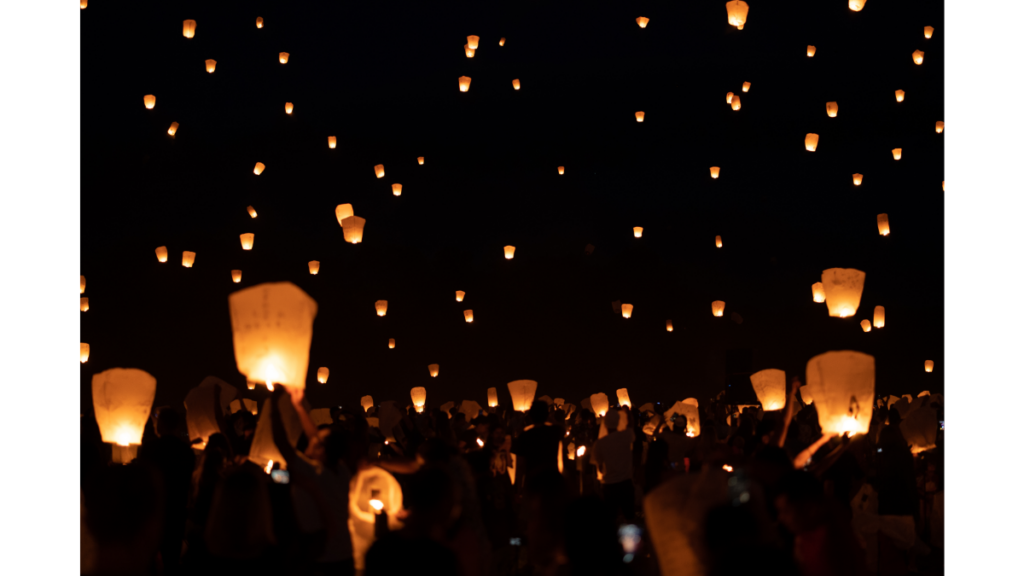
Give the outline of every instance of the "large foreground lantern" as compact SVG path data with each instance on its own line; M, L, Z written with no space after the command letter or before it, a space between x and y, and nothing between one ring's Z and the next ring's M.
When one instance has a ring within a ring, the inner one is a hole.
M885 236L889 236L890 230L888 217L887 213L877 214L877 225L880 235Z
M375 306L376 312L379 317L384 317L387 312L388 302L385 300L379 300L375 302Z
M183 36L188 39L193 38L195 34L196 24L196 20L187 19L183 21Z
M828 352L814 357L808 362L806 369L807 385L813 387L814 400L822 433L844 434L867 433L870 425L875 393L875 366L874 357L860 352L845 350Z
M934 28L930 26L925 26L924 29L924 37L929 40L932 36L934 31Z
M849 0L848 6L851 11L859 12L863 9L865 5L867 0Z
M309 273L312 275L317 275L319 271L320 267L320 261L309 261L308 264Z
M240 235L240 239L241 245L243 250L251 250L254 244L254 233L245 233Z
M343 232L345 241L354 244L362 243L366 219L356 216L350 216L342 221Z
M626 319L630 318L633 310L633 305L625 303L621 305L621 311L622 317Z
M621 406L631 407L631 403L628 392L627 388L621 388L616 390L616 393L619 404Z
M439 364L431 364L429 365L428 366L428 370L431 377L437 377L439 374Z
M253 171L255 175L259 175L264 171L265 167L265 165L261 162L256 162L255 166Z
M823 271L822 278L827 304L830 316L844 318L853 316L858 309L865 282L866 274L856 269L831 268Z
M718 178L720 174L720 167L715 166L711 166L713 167L710 167L710 174L713 179L718 179Z
M725 305L725 301L713 301L711 305L713 316L718 317L722 317L724 313Z
M417 412L423 412L427 394L425 387L413 387L410 392L411 400L416 411Z
M468 92L469 88L470 88L471 78L466 76L460 76L459 79L459 88L460 92Z
M821 282L817 282L812 285L812 297L814 302L819 303L825 302L825 293L823 285Z
M153 109L155 106L156 99L155 95L150 94L144 96L144 104L146 109Z
M286 52L280 52L279 55L279 62L282 64L286 64L288 61L290 54Z
M925 363L925 372L929 373L933 372L934 366L934 361L930 360L926 360Z
M183 251L182 258L182 266L184 267L191 268L194 263L196 255L195 252L187 251Z
M174 137L179 126L179 122L172 122L168 130L168 134L173 137L173 135Z
M595 415L602 417L606 415L610 407L608 399L606 394L600 392L591 395L590 400L591 408Z
M345 204L339 204L336 208L336 217L339 225L343 225L342 223L344 219L354 215L353 207L352 204L347 203Z
M923 63L924 53L923 51L917 50L912 53L913 60L915 64L920 65Z
M735 26L738 30L742 30L745 24L749 8L746 2L739 0L733 0L726 3L728 18L728 25Z
M318 382L325 385L329 377L329 368L325 367L319 367L317 374L317 378Z
M786 389L785 372L777 369L766 369L753 374L749 377L755 392L765 411L771 411L780 410L785 407L786 399Z
M819 135L812 133L808 133L805 138L805 147L807 151L815 152L819 139Z
M232 281L235 283L240 283L242 276L242 271L237 269L233 269L231 272Z
M529 410L533 403L538 383L532 380L516 380L507 384L512 400L513 409L516 411L525 412Z
M838 106L837 102L826 102L826 110L828 117L836 117L838 113Z
M265 383L271 391L275 383L300 388L305 388L313 326L318 304L302 290L290 282L261 284L232 293L229 297L229 304L237 369L249 380Z
M515 250L514 246L509 245L504 247L504 253L505 259L511 260L514 256Z
M876 306L874 310L873 321L875 328L883 328L885 325L885 310L883 306Z
M216 65L216 60L210 59L205 60L206 70L208 73L212 73L215 71Z
M467 44L470 49L477 50L479 43L479 37L475 35L471 35L467 37Z
M491 387L487 389L488 405L490 407L498 407L498 398L497 391L495 387Z
M90 345L86 343L80 343L80 362L84 364L88 361L90 354Z
M156 379L145 371L137 369L113 368L94 375L92 379L92 396L95 416L103 442L116 445L114 452L114 461L126 463L132 459L127 447L135 445L131 452L137 451L137 445L141 444L143 433L150 414L155 395Z
M160 246L155 249L155 251L158 261L162 263L167 262L168 258L168 251L166 246Z

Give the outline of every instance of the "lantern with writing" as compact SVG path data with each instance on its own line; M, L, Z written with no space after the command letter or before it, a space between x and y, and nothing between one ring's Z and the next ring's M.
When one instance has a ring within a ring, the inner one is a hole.
M646 28L647 25L649 21L649 18L643 17L637 17L636 21L640 28Z
M184 267L191 268L194 263L196 255L195 252L183 251L182 256L182 266Z
M155 395L156 379L145 371L131 368L113 368L92 376L92 397L95 416L103 442L115 445L113 452L114 462L127 463L132 459L142 440L143 432L149 417Z
M944 122L942 121L937 121L935 125L935 129L936 133L942 133L944 129Z
M902 153L902 149L900 148L896 148L892 150L892 153L894 160L900 160L901 158Z
M670 320L666 320L666 331L671 332L672 332L674 328L673 327L672 320L668 319Z
M256 21L256 25L258 29L261 29L263 26L263 18L261 17L257 17Z
M467 43L468 47L474 50L478 49L479 41L479 37L474 35L467 36Z
M715 166L711 166L713 167L710 167L710 174L713 179L718 179L718 178L720 174L720 167Z
M929 40L932 36L934 31L934 28L930 26L925 26L924 29L924 37Z
M464 310L464 314L465 322L468 323L472 323L473 321L473 310L469 309L471 310Z
M786 389L785 372L777 369L766 369L753 374L749 377L755 392L765 411L781 410L785 406L786 400Z
M818 134L808 133L805 138L805 147L807 151L814 152L818 144L819 138Z
M807 48L807 55L808 57L812 57L814 56L816 51L816 47L812 45L808 45Z
M367 395L360 398L360 406L367 412L372 406L373 408L374 402L372 396Z
M905 92L902 90L896 90L895 93L896 100L898 103L903 101L905 97Z
M240 283L242 276L242 271L237 269L233 269L231 272L232 281L235 283Z
M379 300L375 302L375 307L377 315L381 317L385 316L387 311L388 303L386 300Z
M831 268L822 272L822 282L824 289L830 317L844 318L853 316L858 309L864 285L866 274L856 269Z
M862 10L866 4L866 0L849 0L848 5L850 10L853 11L858 12Z
M512 406L515 411L525 412L529 410L533 403L538 383L532 380L516 380L507 384L512 400Z
M343 231L345 241L354 244L362 243L366 219L355 216L346 217L342 222Z
M308 262L308 267L310 275L317 275L319 271L320 266L320 262L315 260Z
M168 251L166 246L156 247L155 252L159 262L167 262L168 258Z
M742 91L745 93L749 92L750 86L751 88L751 83L749 82L744 82L742 86Z
M423 412L427 393L425 387L413 387L410 392L411 399L416 412Z
M216 65L216 60L210 59L205 60L206 70L208 73L212 73L215 71Z
M265 165L261 162L256 162L255 166L253 171L255 175L259 175L264 171L265 167Z
M317 378L318 382L322 384L326 384L329 376L329 368L325 367L319 367L317 374Z
M860 186L862 183L863 179L863 175L858 173L856 173L852 176L853 180L853 184L856 186Z
M88 361L90 354L90 345L86 343L80 343L80 362L84 364Z
M871 326L871 322L867 319L863 319L860 324L863 331L866 332L870 332L872 328Z
M619 405L622 406L631 407L631 402L629 397L627 388L621 388L616 390L616 394L618 399Z
M456 291L456 301L458 302L462 302L466 293L463 291Z
M460 92L468 92L469 88L470 88L471 78L466 76L460 76L459 79L459 88Z
M712 310L713 316L718 317L722 317L724 313L725 305L725 301L713 301L711 306Z
M150 94L144 96L144 104L146 109L153 109L155 106L156 99L155 95Z
M825 302L825 293L823 285L821 282L817 282L812 285L812 293L813 301L817 303Z
M183 36L188 39L190 39L194 37L196 26L196 20L187 19L183 21Z
M431 377L437 377L439 373L439 364L431 364L429 365L428 366L428 370Z
M934 367L934 362L931 360L926 360L924 366L925 364L925 372L931 373L933 371Z
M919 65L923 64L924 52L919 50L913 51L912 57L915 64Z
M396 342L394 338L390 338L388 344L389 349L394 349L396 345Z
M589 399L590 399L591 408L595 415L602 417L606 415L610 407L607 395L599 392L591 395Z
M627 319L630 318L633 310L633 304L621 304L621 311L622 317Z
M305 388L314 319L317 313L317 303L303 291L290 282L261 284L232 293L229 297L229 303L236 363L239 372L252 381L266 383L268 389L272 390L275 383L300 388Z
M168 134L173 137L173 135L174 137L179 126L179 122L172 122L168 130Z
M735 27L739 30L743 29L749 9L748 5L743 0L733 0L726 3L728 18L728 24Z
M877 215L877 225L880 235L884 236L888 236L890 232L888 215L884 213Z
M253 246L254 242L254 233L245 233L240 235L241 246L243 250L251 250Z
M807 385L813 387L814 401L818 415L819 423L823 433L845 434L867 433L870 425L875 393L875 366L874 357L860 352L845 350L828 352L814 357L807 363L806 374Z
M498 406L498 398L497 391L495 387L487 388L488 406L493 408Z
M826 112L829 117L837 117L838 111L838 106L837 102L826 102Z
M288 61L290 54L286 52L283 52L279 53L279 62L282 64L286 64Z

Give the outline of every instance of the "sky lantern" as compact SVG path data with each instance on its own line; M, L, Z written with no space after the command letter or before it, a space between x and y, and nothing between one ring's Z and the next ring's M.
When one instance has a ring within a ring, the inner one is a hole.
M479 37L475 35L467 36L467 44L471 49L476 50L479 45Z
M630 318L633 310L633 304L621 304L621 311L622 317L627 319Z
M88 0L80 0L80 9L84 10L85 9L86 9L88 4Z
M627 388L621 388L616 390L616 393L619 404L621 406L631 407L631 403L628 392Z
M787 393L785 375L784 370L772 369L766 369L753 374L749 377L755 392L765 411L781 410L785 406Z
M475 50L466 45L467 46L464 46L466 58L473 58L475 55Z
M647 25L649 21L649 18L643 17L639 17L635 19L640 28L646 28Z
M386 300L379 300L375 302L375 306L376 312L379 317L384 317L387 311L388 303Z
M240 283L242 276L242 271L237 269L232 269L231 272L232 281L235 283Z
M865 5L867 0L849 0L848 6L851 11L859 12L863 9Z
M733 0L726 3L726 7L728 16L728 24L735 27L739 30L743 29L749 9L747 3L740 0Z
M645 113L642 111L637 111L635 114L636 120L638 123L642 123L644 120Z
M439 364L432 364L428 365L428 370L430 374L431 377L437 377L439 374Z
M286 52L280 52L279 55L279 60L281 64L286 64L288 61L290 54Z
M392 186L393 195L397 197L401 196L402 190L402 184L398 183L393 183Z
M673 332L674 328L671 319L667 319L669 320L666 320L666 331L669 332Z
M924 55L924 51L917 50L912 53L913 60L915 64L920 65L923 63Z
M731 99L731 106L732 110L737 111L741 109L741 100L739 95L733 95Z
M875 364L874 357L860 352L845 350L828 352L814 357L807 363L806 374L807 386L813 387L814 403L816 407L820 426L824 433L844 434L867 433L870 425L875 393Z
M318 369L317 376L318 382L325 385L329 377L329 368L325 367L321 367Z
M156 99L155 95L149 94L144 96L144 104L146 109L152 109L155 107Z
M824 287L830 317L848 318L855 314L859 306L866 276L864 272L854 269L831 268L822 272L822 283Z
M817 303L825 302L826 297L823 285L821 282L817 282L812 285L812 293L813 301Z
M498 406L498 398L497 391L495 387L491 387L487 389L488 406L493 408Z
M206 70L208 73L212 73L215 71L216 65L217 64L216 60L210 59L205 60Z
M85 292L86 285L86 278L84 275L80 275L80 294Z
M457 291L455 292L456 296L456 301L458 302L462 302L465 296L465 292L463 291Z
M805 147L807 151L814 152L818 144L819 138L818 134L808 133L805 138Z
M853 174L853 184L856 186L860 186L863 180L863 175L858 173L854 173L856 174Z
M320 267L320 262L315 260L308 262L309 273L312 275L317 275L319 271Z
M933 372L934 366L934 362L931 360L926 360L925 363L925 372L929 373Z
M415 387L411 389L410 394L413 405L417 413L422 413L424 409L427 393L425 387Z
M291 114L293 110L293 103L289 102L285 102L285 110L286 114Z
M634 237L637 238L641 238L642 236L643 231L643 227L634 227L633 229Z
M425 160L425 158L421 156L417 158L417 161L419 165L423 165Z
M390 338L388 344L389 349L394 349L396 345L396 342L394 338Z
M717 248L722 248L723 244L722 239L720 235L716 235L715 239L715 243Z
M903 102L905 96L905 92L902 90L896 90L895 93L896 101L899 102Z
M505 259L510 260L514 257L515 247L510 245L504 247L504 251Z
M727 104L731 104L734 96L734 92L727 92L726 99Z
M808 45L807 48L807 55L808 57L812 57L814 56L816 51L816 47L812 45Z
M521 85L519 79L513 79L512 84L514 88L514 90L518 91L519 90Z
M877 215L877 225L880 235L884 236L888 236L890 232L888 215L884 213Z
M503 37L501 37L499 41L499 46L504 46L506 39Z
M533 404L538 383L532 380L516 380L507 384L512 400L513 410L521 412L527 412ZM495 405L497 400L495 392ZM489 391L489 400L490 398L490 389Z
M751 83L749 82L744 82L742 85L742 91L745 93L749 92L750 86L751 88Z
M870 332L872 328L871 326L871 322L867 319L863 319L860 324L863 331L866 332Z
M256 26L259 30L260 29L263 27L263 18L261 17L257 17L256 22Z
M80 300L80 311L83 312L87 312L89 309L89 298L87 297L81 297Z
M712 310L713 316L718 317L722 317L724 313L725 305L725 301L712 301Z
M336 148L337 140L335 136L330 136L329 135L328 140L329 149L334 149Z
M183 36L188 39L190 39L194 37L196 26L196 20L187 19L183 21Z
M710 167L710 174L713 180L714 179L718 179L718 178L720 174L720 167L715 166L711 166L713 167Z
M459 88L460 92L468 92L469 88L470 88L471 78L466 76L459 76Z
M343 220L349 217L354 216L354 210L352 204L347 203L345 204L339 204L336 208L336 217L338 221L339 225L342 225Z
M193 446L200 449L204 448L210 436L216 433L226 433L226 429L221 431L216 415L215 387L220 386L219 408L225 416L231 413L230 408L233 400L238 394L235 387L214 376L207 376L198 386L190 390L184 400L188 436Z
M172 122L168 130L168 134L173 137L173 135L174 137L179 126L179 122Z
M243 250L251 250L253 246L254 242L254 233L245 233L240 235L241 246Z
M944 122L942 121L937 121L935 125L935 129L936 133L942 133L944 129Z
M355 244L361 243L363 236L366 219L355 216L351 216L346 218L342 222L343 230L345 241Z
M590 398L591 409L597 416L602 417L606 415L609 409L610 405L606 394L600 392L591 395Z
M313 332L313 322L317 313L317 302L291 282L262 283L233 293L228 296L236 364L239 372L249 380L266 384L270 391L276 383L304 389Z
M874 310L873 321L874 319L874 327L879 329L885 327L885 310L883 306L876 306Z
M469 309L468 310L464 310L464 315L466 323L472 323L473 321L473 310Z
M251 218L255 218L257 217L257 213L255 209L250 205L251 206L247 206L247 211Z
M384 168L384 164L379 164L374 166L375 174L378 179L383 178L385 174Z
M126 463L130 461L142 440L143 431L149 418L156 390L156 379L145 371L132 368L113 368L92 376L92 397L95 416L103 442L113 444L123 450L114 450L116 462ZM129 455L123 449L133 445L129 458L119 459L119 455Z
M805 385L800 387L800 395L804 403L808 405L813 404L813 393L810 385Z
M373 407L374 403L372 396L366 395L361 397L360 402L360 406L365 410L363 411L368 412L369 408Z
M929 40L932 36L934 31L934 28L930 26L925 26L924 29L924 37Z
M159 262L164 263L162 262L167 262L168 258L168 251L165 246L161 246L154 249Z
M255 175L259 175L264 171L265 167L265 165L261 162L257 162L254 167L254 171L253 171Z
M90 354L90 345L86 343L80 343L80 362L84 364L88 361Z
M826 102L826 110L828 117L836 117L838 113L838 106L837 102Z
M184 267L191 268L194 263L196 254L193 252L187 251L183 251L182 256L182 266Z
M892 155L893 153L894 160L900 160L902 155L902 149L900 148L896 148L892 150Z

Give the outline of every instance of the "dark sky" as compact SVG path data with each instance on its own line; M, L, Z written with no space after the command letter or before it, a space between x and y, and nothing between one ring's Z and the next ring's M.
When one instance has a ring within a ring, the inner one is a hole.
M626 386L635 402L710 397L731 382L737 400L753 399L748 379L727 374L776 367L801 376L810 357L829 350L853 349L875 355L877 392L898 394L943 389L943 137L933 127L943 116L943 19L941 4L871 1L857 14L842 1L752 1L744 31L728 26L724 2L517 2L275 2L95 2L82 12L82 265L92 310L81 315L82 340L93 348L81 378L83 407L89 410L91 374L113 367L141 367L158 380L156 405L179 405L188 390L212 374L245 389L235 366L227 301L232 291L265 282L290 280L318 301L307 392L313 406L355 405L361 395L405 401L412 386L427 386L429 403L486 398L486 388L526 377L539 381L538 393L572 400ZM829 318L825 304L812 303L810 286L829 267L858 268L868 274L860 307L852 319ZM342 202L368 220L363 244L346 244L333 211ZM865 334L858 325L878 304L886 307L886 328ZM469 33L481 37L475 59L467 59L462 49ZM629 321L611 311L614 299L636 306ZM874 218L887 211L893 234L879 237ZM724 99L751 81L737 112ZM255 232L255 249L243 253L237 235ZM816 153L803 150L807 132L821 135ZM180 266L182 249L198 253L193 269ZM181 36L185 18L198 21L194 39ZM726 317L713 318L709 303L726 300ZM315 383L319 365L332 369L327 386ZM170 262L158 264L153 249L166 245ZM386 318L374 314L377 299L390 301ZM838 101L839 117L827 118L825 102ZM473 77L469 93L457 90L461 75ZM145 93L158 96L155 110L142 106ZM321 261L319 276L308 275L307 261ZM502 258L505 244L518 247L513 261ZM240 286L229 279L232 268L244 270ZM926 52L923 66L911 62L914 50ZM429 378L429 363L440 363L440 378ZM218 60L215 74L204 72L207 58ZM864 173L864 185L852 187L852 173ZM166 134L172 121L181 124L175 139ZM711 165L722 166L721 179L710 179ZM935 373L923 372L925 359L936 361ZM257 160L267 166L260 177L251 172ZM404 184L401 198L390 193L394 182ZM474 324L462 320L466 308L474 309ZM387 177L373 176L381 162Z

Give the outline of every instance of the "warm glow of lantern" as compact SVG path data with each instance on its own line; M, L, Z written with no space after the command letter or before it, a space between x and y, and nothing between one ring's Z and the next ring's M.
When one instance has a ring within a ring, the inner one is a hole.
M168 250L164 245L155 249L155 252L159 262L164 263L162 262L167 262L168 258Z
M263 26L263 18L261 17L257 17L256 21L256 25L258 29L261 29Z
M636 238L640 238L642 237L643 229L642 227L634 227L633 229L634 237Z
M785 407L786 399L786 387L785 372L777 369L766 369L753 374L749 377L755 392L765 411L771 411L780 410Z
M808 133L805 138L805 147L807 151L814 152L818 144L819 138L818 134Z
M806 372L807 386L813 388L813 400L817 410L819 423L823 433L845 434L867 433L870 425L875 393L874 388L875 372L874 357L860 352L846 350L829 352L816 356L808 362Z
M515 251L515 247L513 246L506 246L505 245L504 250L505 259L511 260L514 256Z
M392 187L393 195L397 197L397 196L401 196L402 190L402 184L398 183L394 183L396 184L392 184Z
M894 160L901 160L902 150L901 148L896 148L892 150L892 155L893 153Z
M281 64L286 64L288 61L290 54L286 52L281 52L279 55L279 60Z
M642 123L644 120L645 113L642 111L637 111L635 114L636 120L638 123Z
M289 102L285 102L285 110L286 114L291 114L293 110L293 103Z
M437 377L439 373L439 364L432 364L428 365L428 370L430 374L431 377Z
M168 134L173 137L173 135L174 137L179 126L179 122L172 122L168 130Z
M863 180L863 175L858 173L854 173L856 174L853 174L853 184L856 186L860 186Z
M934 31L934 28L930 26L925 26L924 29L924 37L929 40L932 36Z
M387 311L388 303L386 300L379 300L375 302L375 306L376 312L379 317L384 317Z
M727 92L726 99L727 104L731 104L734 96L733 92Z
M861 11L864 7L866 3L866 0L849 0L848 6L850 10L857 12Z
M247 389L250 390L254 390L255 388L255 382L251 381L247 381Z
M591 410L599 417L604 417L608 412L610 405L606 394L602 393L594 393L590 397Z
M85 312L89 310L89 301L88 297L81 297L80 300L80 310L81 312Z
M501 37L499 41L499 46L504 46L506 39L503 37Z
M855 314L859 306L866 276L864 272L854 269L831 268L822 272L822 282L826 297L826 303L831 317L847 318Z
M411 399L416 412L423 412L427 393L425 387L413 387L410 392Z
M235 269L231 271L232 282L236 283L240 283L242 276L242 271L240 270Z
M836 117L838 113L838 106L837 102L826 102L826 112L829 117Z
M717 248L722 248L723 244L722 239L720 235L716 235L715 239L715 243Z
M751 86L751 82L744 82L742 86L742 90L744 93L748 92Z
M85 363L88 361L90 353L90 345L86 343L80 343L80 362Z
M334 149L336 148L337 140L335 136L330 136L329 135L328 140L329 149Z
M559 175L564 175L565 171L565 170L564 166L557 166Z
M724 313L725 305L725 301L713 301L711 306L712 310L713 316L718 317L722 317Z
M713 167L710 167L710 174L713 179L718 179L718 178L720 174L720 167L715 166L711 166Z
M621 304L621 311L622 317L627 319L630 318L633 310L633 304Z
M874 327L879 329L885 327L885 310L883 306L876 306L874 310L873 321L874 319Z
M354 213L352 204L345 203L347 204L339 204L336 208L336 217L338 221L339 225L342 225L343 220L349 217L354 216Z
M581 445L577 448L576 452L576 456L578 457L582 457L586 452L586 446Z
M467 36L467 43L468 47L474 50L478 49L479 43L479 37L474 35Z
M251 218L256 218L257 214L254 208L251 205L247 207L247 210Z
M737 111L741 109L741 100L739 95L733 95L731 99L731 106L732 110Z
M191 268L195 260L195 252L183 251L182 258L182 264L184 267Z
M666 320L666 331L671 332L675 329L673 327L672 320L670 320L672 319Z
M86 285L86 278L84 275L80 275L80 294L85 292Z
M423 157L419 157L418 156L417 161L419 165L423 165L425 160L425 158Z
M346 217L342 222L343 231L345 241L353 244L362 243L365 224L365 219L355 216Z
M469 309L471 310L464 310L464 315L466 323L472 323L473 321L473 310Z
M514 88L514 90L519 90L521 85L519 79L513 79L512 84Z
M899 102L903 102L905 96L905 92L902 90L896 90L895 93L896 101Z
M528 411L533 404L538 383L532 380L516 380L507 384L512 400L512 406L514 411L524 412ZM497 400L495 392L495 405Z
M627 388L621 388L616 390L616 393L618 400L620 406L625 406L631 408L631 402L629 397Z
M383 178L385 174L384 168L384 164L379 164L374 166L375 174L378 179Z
M156 99L155 95L150 94L144 96L144 104L146 109L153 109L155 106Z
M636 21L640 28L646 28L647 25L649 21L649 18L643 17L637 17Z
M739 30L742 30L745 24L749 8L747 4L741 0L733 0L726 3L728 18L728 24L734 26Z
M389 349L394 349L396 345L396 342L394 338L390 338L388 344Z
M235 356L237 368L248 380L266 383L269 391L276 384L305 389L313 325L317 312L317 303L303 291L290 282L261 284L232 293L229 297L229 303Z
M920 65L923 63L924 53L923 51L917 50L912 53L913 60L915 64Z
M890 232L889 222L887 214L883 213L877 215L877 225L880 235L884 236L888 236Z
M812 285L812 296L814 302L819 303L825 302L825 294L823 285L821 282L817 282Z
M372 396L367 395L360 398L360 405L364 410L364 412L368 412L369 408L373 407L374 404Z
M183 36L188 39L190 39L194 37L196 26L196 21L194 20L188 19L183 21Z
M933 372L934 366L934 362L931 360L926 360L925 363L925 371L929 373Z
M308 262L308 267L310 275L317 275L319 271L320 266L320 262L315 260Z
M216 65L216 60L210 59L205 60L206 70L208 73L212 73L215 71Z
M471 78L466 76L460 76L459 79L459 88L460 92L468 92L469 88L470 88Z
M317 378L319 383L324 384L326 383L329 377L329 369L326 367L319 367L317 374Z
M143 432L149 418L156 389L156 379L144 371L137 369L113 368L92 376L92 396L95 416L103 442L124 446L141 444Z
M936 133L942 133L944 129L944 122L942 121L937 121L935 125L935 129Z
M812 57L814 56L816 51L816 47L812 45L808 45L807 48L807 55L808 57Z
M253 246L254 242L254 233L245 233L240 235L241 246L243 250L251 250Z
M872 328L871 325L870 321L866 319L863 319L860 324L863 331L866 332L870 332Z
M462 302L466 293L463 291L456 291L456 301L458 302Z
M265 167L265 165L261 162L257 162L254 167L254 171L253 171L255 175L259 175L264 171Z
M88 4L88 0L80 0L80 9L86 9Z

